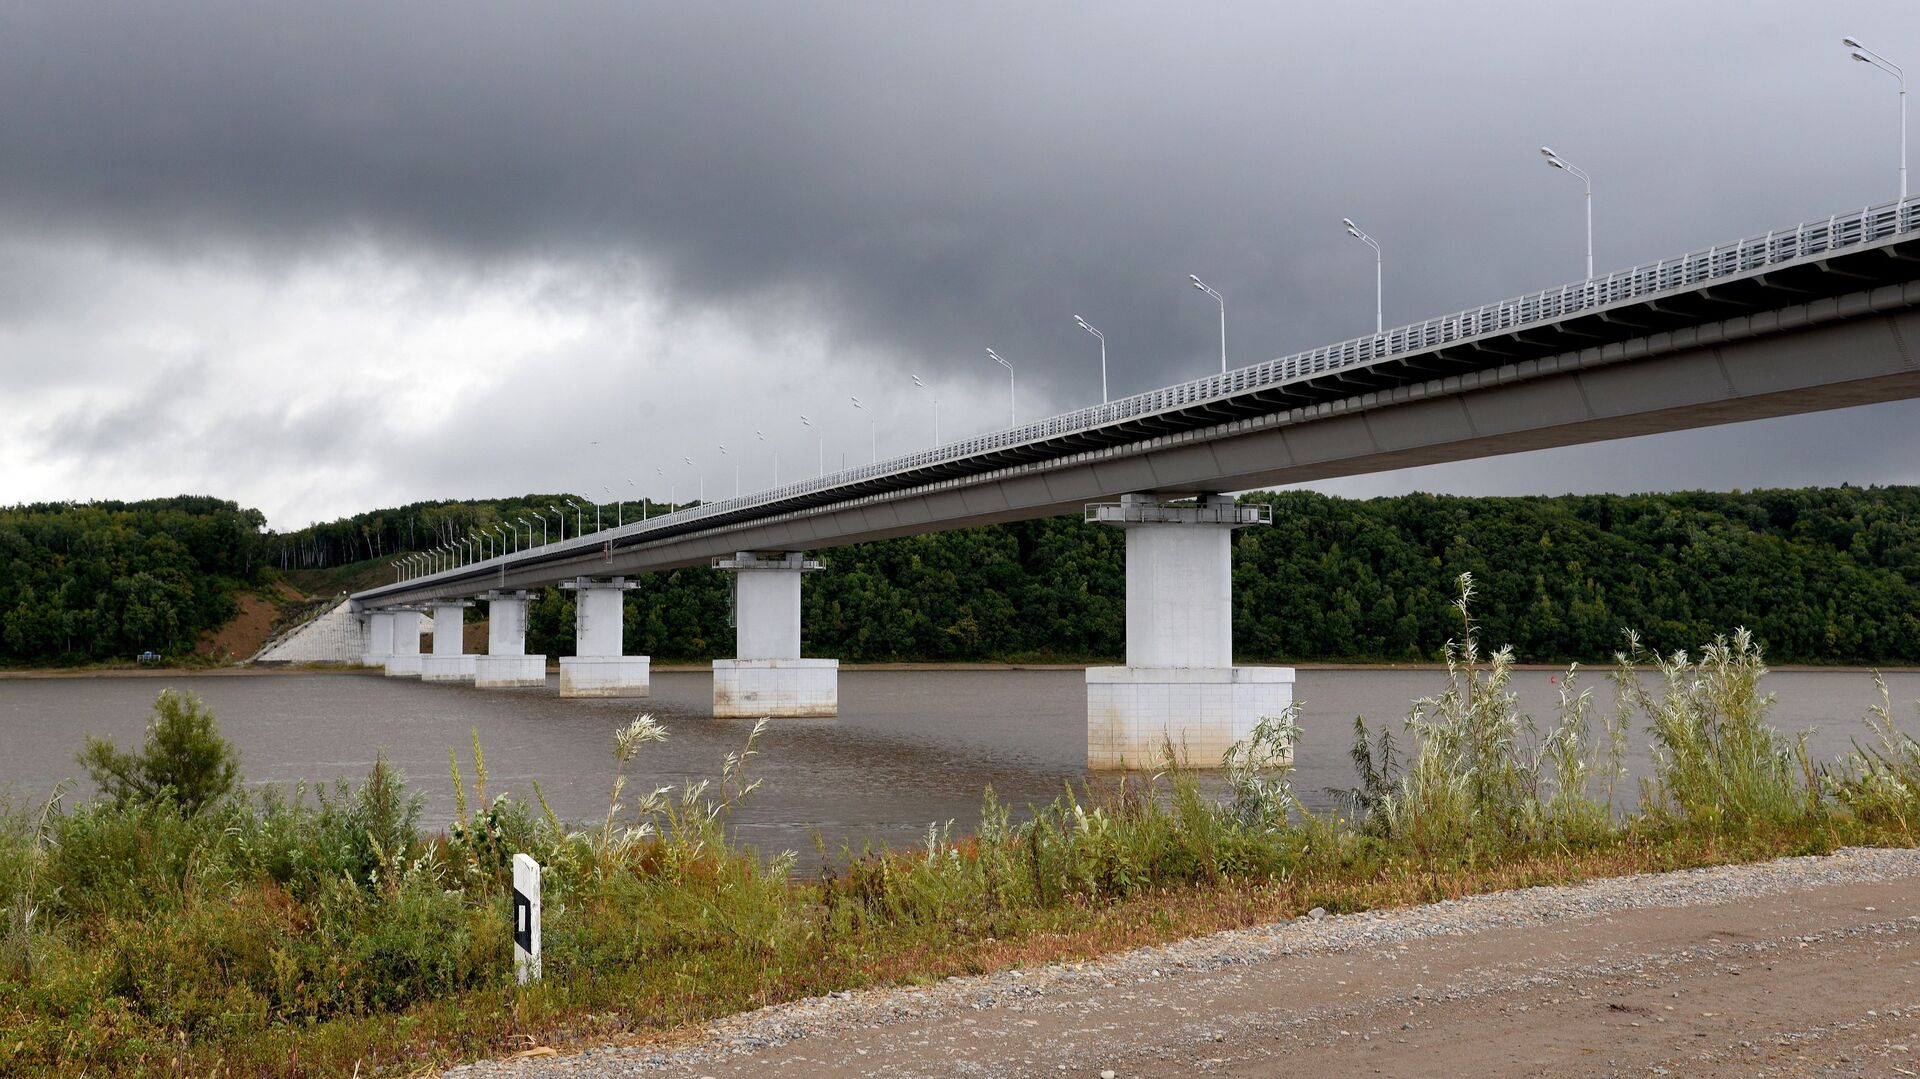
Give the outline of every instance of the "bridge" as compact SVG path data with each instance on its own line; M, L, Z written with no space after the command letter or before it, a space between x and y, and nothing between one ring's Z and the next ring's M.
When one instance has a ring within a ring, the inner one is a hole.
M738 659L715 661L715 715L833 715L837 704L837 661L802 658L799 595L809 551L908 534L1071 513L1126 530L1126 665L1088 670L1090 766L1151 759L1166 736L1206 761L1291 700L1292 670L1232 665L1229 531L1262 523L1263 507L1237 506L1227 492L1920 396L1920 197L1860 209L858 467L428 572L400 564L394 583L354 594L366 660L397 676L475 680L478 685L545 685L545 657L524 655L526 590L558 584L579 590L577 652L560 660L563 695L644 695L649 661L621 654L621 595L638 573L710 564L734 573ZM480 597L492 607L489 654L461 655L461 605ZM419 621L433 612L433 653L418 654Z

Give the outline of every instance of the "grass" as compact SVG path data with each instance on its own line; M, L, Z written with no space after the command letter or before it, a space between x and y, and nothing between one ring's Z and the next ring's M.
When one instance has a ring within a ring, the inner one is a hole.
M978 826L963 835L936 825L915 849L822 852L823 874L799 879L793 856L763 859L732 841L729 816L754 790L757 730L708 785L629 791L626 768L667 733L645 716L610 734L607 811L595 822L560 822L543 804L490 795L483 747L449 757L458 813L443 833L421 832L419 799L383 760L359 785L232 794L191 812L170 794L132 785L116 800L17 807L0 819L0 1070L7 1075L386 1075L543 1044L661 1038L713 1016L820 993L1062 960L1294 915L1320 905L1337 912L1425 902L1483 891L1878 844L1911 844L1920 813L1920 745L1899 726L1884 688L1853 755L1821 767L1767 726L1762 659L1740 633L1693 656L1643 657L1630 643L1617 662L1611 713L1574 676L1545 727L1517 711L1505 652L1482 657L1467 610L1470 582L1462 582L1462 631L1439 694L1415 703L1400 742L1359 728L1356 785L1342 814L1304 814L1287 782L1298 731L1291 714L1271 717L1228 756L1226 795L1216 802L1189 771L1090 782L1017 816L987 793ZM544 981L523 989L512 984L508 863L519 850L545 865ZM1631 812L1618 788L1627 736L1639 730L1654 739L1655 769Z

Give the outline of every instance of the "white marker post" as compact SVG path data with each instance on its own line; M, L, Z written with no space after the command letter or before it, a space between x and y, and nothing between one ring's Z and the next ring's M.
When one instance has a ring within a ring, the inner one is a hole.
M514 956L517 981L522 984L539 979L541 974L540 944L541 922L540 865L524 852L513 856Z

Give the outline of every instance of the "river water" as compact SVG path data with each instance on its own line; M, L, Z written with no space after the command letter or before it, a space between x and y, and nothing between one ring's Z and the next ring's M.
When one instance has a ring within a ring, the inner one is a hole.
M611 734L639 711L652 712L670 732L667 742L644 747L629 769L628 802L649 789L716 777L724 754L739 748L753 724L710 717L710 675L656 671L651 699L561 700L554 689L488 690L359 674L283 673L243 676L0 679L0 790L16 804L42 797L61 778L85 779L73 758L86 733L136 746L158 690L170 686L201 695L239 751L249 784L359 779L382 748L428 801L425 824L442 827L454 812L447 751L456 748L471 782L470 730L477 730L490 772L490 790L530 798L536 780L557 814L574 821L603 816L612 775ZM845 671L840 675L841 715L836 719L775 720L752 770L764 783L734 818L742 837L765 850L795 849L812 864L816 833L828 846L911 843L936 821L972 827L986 786L1013 807L1049 801L1085 774L1085 691L1081 671ZM1353 785L1347 754L1356 713L1399 730L1411 700L1441 690L1443 675L1428 670L1302 669L1296 687L1304 732L1294 786L1310 806L1328 805L1325 789ZM1816 761L1846 753L1874 696L1870 676L1858 672L1772 673L1765 684L1779 697L1771 718L1783 731L1811 730ZM1515 675L1523 706L1544 725L1556 715L1559 689L1545 670ZM1888 675L1897 710L1911 730L1920 672ZM1648 760L1647 735L1636 730L1631 765L1643 772ZM1601 708L1612 708L1609 687L1596 673L1590 678Z

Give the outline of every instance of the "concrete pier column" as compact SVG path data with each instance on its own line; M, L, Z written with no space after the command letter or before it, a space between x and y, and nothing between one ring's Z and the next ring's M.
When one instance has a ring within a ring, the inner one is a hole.
M1230 496L1204 495L1192 506L1167 506L1150 494L1129 494L1118 503L1087 506L1087 521L1126 529L1126 666L1087 669L1089 768L1155 767L1168 741L1188 762L1199 767L1217 767L1226 748L1248 735L1261 718L1279 714L1291 703L1294 670L1276 667L1234 667L1232 657L1231 530L1271 521L1271 506L1237 506Z
M419 651L419 644L422 627L422 612L416 608L397 608L392 613L392 650L385 664L385 674L390 677L419 677L422 672L422 657Z
M496 591L483 594L489 608L489 644L487 654L475 657L475 685L484 688L544 686L546 678L546 656L525 654L528 595L526 591Z
M432 653L422 659L421 676L425 682L451 682L472 681L475 677L475 656L464 653L464 612L474 604L463 600L439 600L431 603L433 640Z
M713 710L716 717L796 717L837 715L837 659L801 659L801 576L824 567L820 561L806 559L801 551L766 555L741 551L732 558L716 560L715 567L733 573L733 606L737 659L713 661Z
M561 586L576 592L576 656L560 658L560 696L565 697L642 697L650 694L650 657L623 655L623 593L638 586L620 577L603 580L582 577Z
M362 665L369 667L384 666L393 649L395 619L392 611L374 610L366 613L366 644L361 660Z

